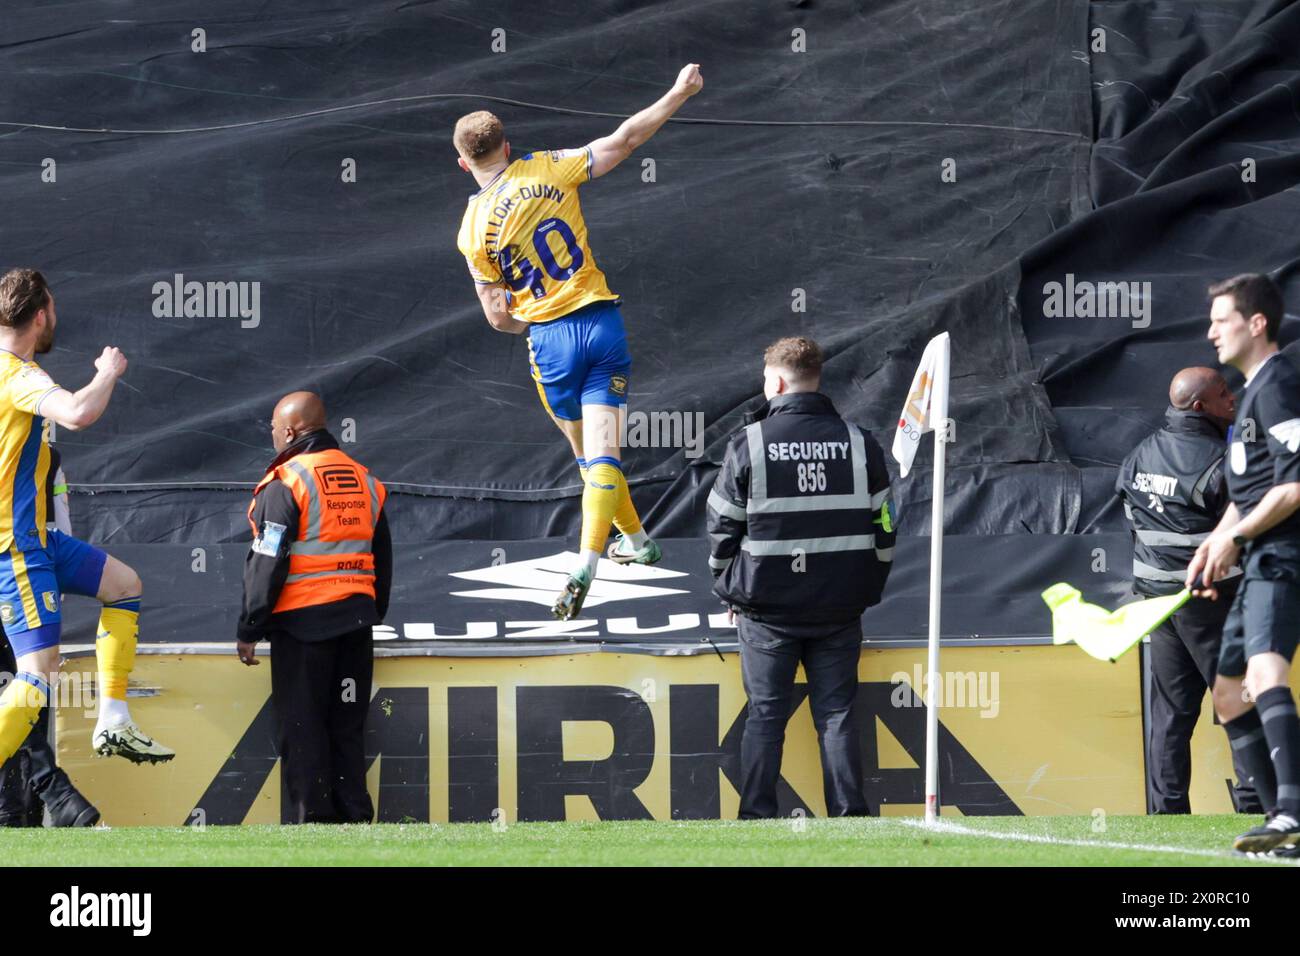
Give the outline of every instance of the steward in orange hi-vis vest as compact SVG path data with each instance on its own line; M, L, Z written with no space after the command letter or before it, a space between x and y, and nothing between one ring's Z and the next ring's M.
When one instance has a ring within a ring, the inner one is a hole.
M289 547L289 572L272 613L341 600L355 593L375 597L372 541L386 495L384 487L357 463L337 448L301 454L271 470L259 483L249 507L249 520L256 538L259 529L252 519L257 493L275 479L287 485L300 513L296 534Z
M386 490L364 467L342 451L327 429L324 401L315 393L297 390L279 399L269 423L276 455L255 490L248 514L254 538L245 562L243 606L237 627L236 654L243 665L260 666L256 644L264 637L271 641L271 694L276 717L283 794L281 823L370 823L375 815L366 779L365 727L373 685L373 630L387 612L392 576L392 546L385 509Z
M239 626L239 639L252 643L282 629L302 641L322 640L379 623L387 607L391 576L391 546L384 510L386 489L368 470L339 449L335 439L323 428L300 437L278 455L257 487L247 513L255 537L245 567L245 603Z

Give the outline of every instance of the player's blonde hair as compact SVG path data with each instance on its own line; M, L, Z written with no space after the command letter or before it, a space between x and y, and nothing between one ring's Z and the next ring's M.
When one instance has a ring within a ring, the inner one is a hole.
M455 148L466 160L477 161L493 154L501 147L504 141L504 128L499 118L489 111L477 111L461 117L456 124L453 137Z

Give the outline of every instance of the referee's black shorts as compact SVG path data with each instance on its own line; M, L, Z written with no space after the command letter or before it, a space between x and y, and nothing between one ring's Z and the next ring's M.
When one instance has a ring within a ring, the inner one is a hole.
M1228 677L1244 677L1248 660L1255 655L1271 652L1276 653L1291 661L1300 642L1300 540L1262 541L1247 545L1241 585L1225 622L1217 672Z

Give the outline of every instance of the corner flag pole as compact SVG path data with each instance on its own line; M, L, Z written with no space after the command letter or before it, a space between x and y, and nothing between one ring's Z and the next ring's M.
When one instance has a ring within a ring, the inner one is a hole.
M944 333L934 341L939 344L933 375L930 420L935 439L931 520L931 542L929 596L929 619L926 703L927 709L925 777L926 781L924 822L928 827L936 822L939 812L938 767L938 739L940 692L943 683L939 667L941 611L945 467L946 461L950 344L948 334Z
M923 435L933 430L935 436L931 524L931 549L929 595L928 656L925 693L927 713L925 773L925 823L932 826L939 812L938 773L938 718L942 681L939 668L944 497L946 446L951 437L948 433L948 405L950 350L949 334L943 331L927 344L914 377L899 420L892 447L892 454L899 463L899 477L907 477Z

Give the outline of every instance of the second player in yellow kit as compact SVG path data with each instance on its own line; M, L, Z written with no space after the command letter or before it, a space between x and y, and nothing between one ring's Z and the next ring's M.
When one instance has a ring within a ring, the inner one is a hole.
M646 536L630 497L621 462L621 436L631 362L618 301L593 258L578 197L579 186L613 169L654 134L703 83L698 65L684 66L672 88L659 101L626 120L614 133L578 149L534 151L512 162L500 119L485 111L468 114L457 123L454 138L461 168L473 175L480 189L471 196L457 237L487 319L495 329L513 334L528 333L531 371L544 407L571 444L583 479L583 515L580 562L554 604L553 613L562 620L576 618L591 586L612 523L622 532L607 554L615 562L653 564L662 557L658 545Z

